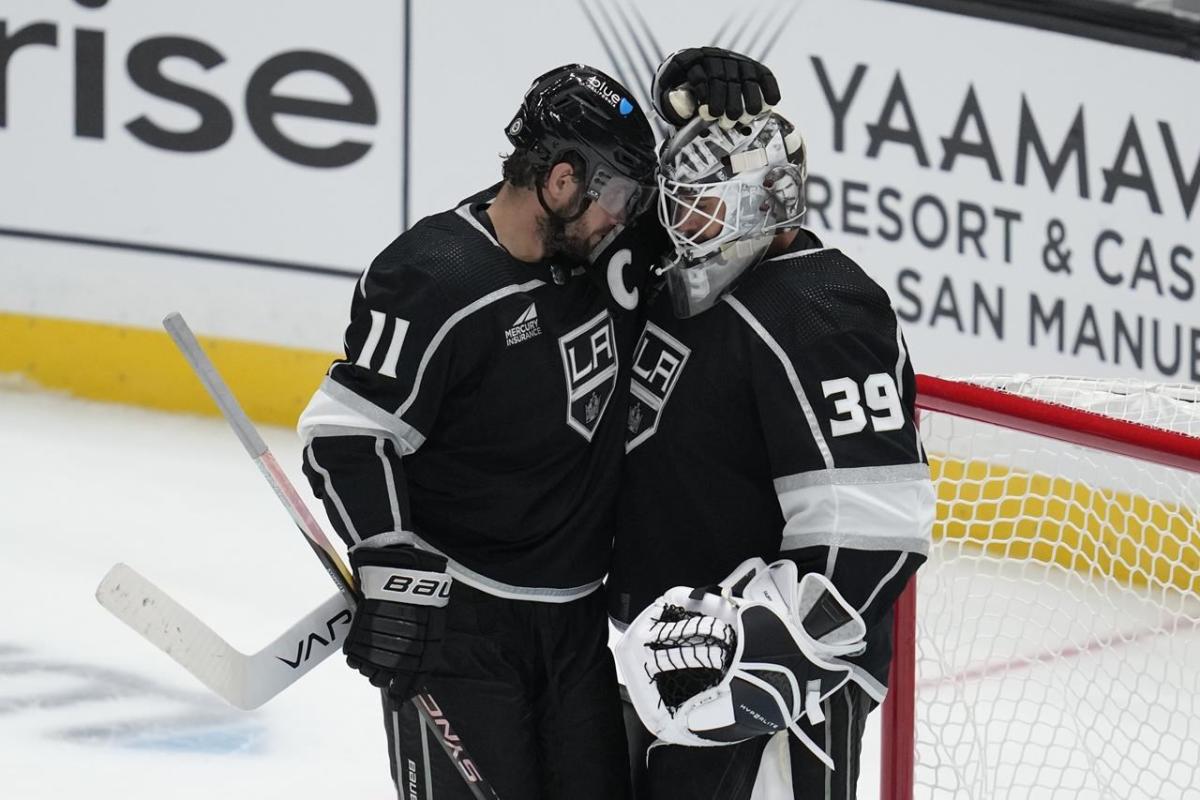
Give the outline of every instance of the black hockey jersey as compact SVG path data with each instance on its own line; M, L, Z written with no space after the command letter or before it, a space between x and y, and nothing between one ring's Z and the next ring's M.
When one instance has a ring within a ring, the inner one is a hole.
M859 659L855 678L880 699L888 675L892 602L927 553L934 511L929 473L914 423L915 380L905 344L886 293L842 252L823 248L805 231L798 239L811 249L786 253L759 264L720 304L690 319L676 319L665 291L654 300L635 351L627 432L627 465L619 501L614 562L608 585L610 613L618 623L627 623L669 587L715 585L748 557L793 558L802 570L824 573L863 615L869 627L867 652Z
M490 195L480 195L456 209L425 218L390 244L363 275L354 295L343 360L336 362L300 420L306 474L347 545L410 542L446 555L454 578L499 596L555 602L572 600L597 588L608 566L628 393L629 357L637 331L634 312L620 306L580 267L517 261L497 242L483 208ZM618 267L643 256L617 258Z

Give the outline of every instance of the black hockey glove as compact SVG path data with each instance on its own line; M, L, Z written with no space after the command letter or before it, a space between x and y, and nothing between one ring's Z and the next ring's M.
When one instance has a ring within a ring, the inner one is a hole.
M452 580L446 571L447 558L406 545L381 548L358 548L351 551L350 559L363 596L343 646L348 664L368 678L373 685L387 689L399 701L407 700L420 689L420 680L438 656L445 629L445 614Z
M681 127L698 113L707 120L720 119L722 127L730 127L740 120L744 122L769 110L780 101L780 92L775 76L766 66L742 54L715 47L682 49L670 55L658 68L652 89L652 102L659 115L676 127Z

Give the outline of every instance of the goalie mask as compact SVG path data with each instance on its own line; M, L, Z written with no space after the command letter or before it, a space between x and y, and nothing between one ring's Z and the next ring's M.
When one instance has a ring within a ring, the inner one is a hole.
M796 723L803 715L814 725L824 721L820 702L851 679L850 665L842 658L863 652L866 623L822 574L809 573L800 578L795 563L784 559L769 566L756 557L745 562L717 587L720 592L682 587L669 590L631 623L614 650L637 714L649 730L663 742L695 746L721 746L789 729L831 769L832 760Z
M747 270L763 258L777 231L798 227L805 211L806 148L800 133L783 117L771 113L728 129L697 117L664 144L659 161L658 217L675 245L676 260L664 269L676 316L691 317L713 306Z

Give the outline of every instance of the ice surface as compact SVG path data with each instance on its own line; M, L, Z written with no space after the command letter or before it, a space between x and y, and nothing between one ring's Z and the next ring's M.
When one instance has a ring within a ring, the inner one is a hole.
M219 418L204 418L84 401L8 383L0 383L0 691L0 796L8 800L53 800L86 796L91 800L329 798L364 800L393 798L377 692L335 655L256 712L241 712L225 705L174 663L103 610L92 597L97 584L113 562L124 561L153 580L244 652L258 649L332 592L331 582L233 434ZM306 483L299 471L299 442L293 430L260 427L269 446L307 499ZM868 734L861 798L876 797L876 736ZM331 534L322 508L314 499L308 506Z
M239 443L222 421L82 401L8 384L0 386L0 659L0 795L8 800L187 798L393 798L377 692L334 656L257 712L233 710L100 607L92 597L97 583L112 563L124 560L167 590L243 651L256 650L332 592L332 584ZM305 486L298 468L299 441L291 430L262 428L264 438L300 488ZM314 500L313 513L326 520Z

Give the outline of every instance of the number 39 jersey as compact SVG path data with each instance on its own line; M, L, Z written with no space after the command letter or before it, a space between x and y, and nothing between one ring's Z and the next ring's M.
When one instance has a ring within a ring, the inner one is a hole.
M627 463L619 503L614 562L608 585L611 616L626 623L669 587L715 585L746 558L793 558L804 571L825 573L872 628L858 675L865 688L881 696L890 657L890 611L895 597L927 553L934 509L929 474L914 421L915 376L888 295L849 258L837 250L820 248L782 254L759 265L717 306L690 319L675 319L665 292L654 299L635 350L627 430ZM802 232L800 239L815 245L815 239Z

